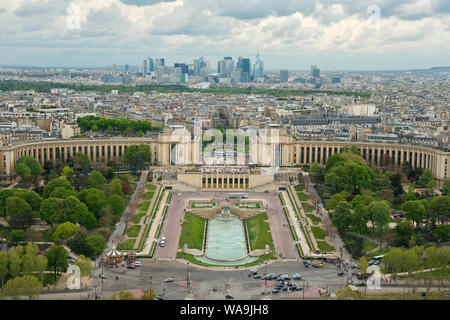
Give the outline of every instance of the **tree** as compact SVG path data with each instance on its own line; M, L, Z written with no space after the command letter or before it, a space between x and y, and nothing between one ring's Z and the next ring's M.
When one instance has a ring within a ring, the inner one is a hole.
M332 220L333 224L342 232L344 232L348 230L350 226L352 220L352 216L351 205L346 202L342 201L338 203L337 203L334 214L333 213Z
M439 217L442 223L446 222L450 216L450 196L438 196L433 198L430 202L430 209L435 215Z
M64 199L70 196L75 196L75 198L78 194L77 191L73 190L70 190L63 187L57 187L50 193L49 197L60 198Z
M39 249L37 245L34 243L28 243L26 247L25 248L25 253L22 257L22 272L26 273L35 271L36 269L37 259L37 253Z
M382 247L382 242L385 234L388 230L388 221L389 223L391 209L389 203L383 200L381 201L376 201L372 202L369 206L369 212L374 229L378 235L380 243L380 252Z
M120 180L116 178L110 182L110 190L111 194L115 194L121 197L123 197L124 194L122 190L122 185Z
M330 210L334 210L337 204L342 201L347 201L347 199L349 195L349 193L345 191L343 191L341 192L333 195L333 196L327 204L327 209Z
M73 158L73 164L75 171L80 172L87 171L90 167L90 161L88 155L87 155L83 153L79 152L75 154Z
M22 260L20 255L18 253L10 252L9 257L9 274L11 277L15 277L20 273L21 269Z
M63 246L52 246L46 253L45 255L48 260L48 267L53 269L54 270L55 280L56 282L56 276L59 271L66 271L68 266L67 258L68 256L67 252Z
M17 244L20 242L24 241L26 236L25 231L21 230L12 230L10 234L10 240L12 244Z
M36 158L29 156L21 156L16 162L16 166L19 164L23 164L27 167L29 168L30 172L31 175L35 178L42 174L42 168L39 162Z
M364 258L366 257L361 257L358 262L359 267L360 265L360 270L363 275L366 274L366 271L368 267L368 263L366 259Z
M48 198L57 187L60 187L70 191L74 191L75 189L65 177L59 177L61 178L54 179L50 181L49 182L44 189L43 194L43 198Z
M70 196L63 200L62 209L65 215L70 222L75 223L79 223L86 227L90 229L94 228L97 224L96 218L92 212L91 213L85 203L81 202L77 197Z
M21 178L24 183L30 183L32 179L31 170L25 163L18 163L17 165L16 163L15 171Z
M125 203L124 199L117 195L118 194L114 194L110 196L108 200L108 203L111 207L113 215L117 218L121 215L125 208Z
M43 200L40 207L40 215L41 219L52 225L58 224L66 222L68 218L64 212L63 207L64 201L63 199L50 197L50 198Z
M86 204L90 212L91 210L96 216L98 212L103 205L105 205L106 201L106 197L103 191L95 188L87 188L89 189L82 190L79 194L79 200Z
M80 269L81 275L84 276L90 276L92 272L93 267L92 266L92 261L88 258L81 254L77 259L75 263Z
M56 228L54 234L53 232L53 237L55 240L62 239L66 240L67 239L79 229L79 226L76 225L70 222L64 222L66 223L59 224Z
M94 232L95 233L91 233L86 236L86 244L92 248L94 249L95 255L99 255L103 250L105 248L106 242L106 241L102 234Z
M132 145L128 146L123 156L123 160L125 164L129 165L130 169L134 171L141 170L144 166L144 162L150 162L151 158L150 147L146 144L142 144L138 145Z
M439 240L440 242L444 243L450 241L450 224L441 224L434 229L434 233Z
M406 213L406 217L410 220L414 221L416 224L416 226L420 226L421 222L425 219L426 210L423 204L420 200L414 200L412 201L408 201L403 204L403 209L404 209Z
M395 228L394 231L396 236L396 240L395 241L397 246L403 246L408 247L411 243L411 239L413 238L414 234L414 227L411 221L407 220L402 220L397 223Z
M7 281L4 289L7 296L19 297L20 296L28 296L30 300L35 296L38 296L42 288L41 283L34 276L28 275L23 275L25 276L16 277Z
M313 162L313 163L310 168L310 174L312 179L316 182L321 183L324 179L324 171L320 164L317 162Z
M74 175L74 170L71 168L67 166L65 166L62 171L61 176L63 176L69 181L71 181L73 179Z
M0 274L1 286L3 289L4 282L9 273L9 267L8 269L9 261L9 255L7 252L1 251L0 252Z
M141 297L141 300L155 300L156 296L157 296L156 292L149 286L145 291L144 289L144 293Z
M89 176L89 182L90 186L95 188L104 185L106 182L106 180L104 176L99 171L95 170L92 170Z
M448 178L446 181L445 179L442 189L442 194L445 195L450 195L450 181Z
M33 213L31 207L25 200L21 198L16 196L11 196L6 201L6 214L9 219L9 223L12 229L19 229L24 230L32 224L33 218Z
M422 187L425 187L431 182L435 183L434 182L434 176L430 169L425 169L418 179L418 185Z

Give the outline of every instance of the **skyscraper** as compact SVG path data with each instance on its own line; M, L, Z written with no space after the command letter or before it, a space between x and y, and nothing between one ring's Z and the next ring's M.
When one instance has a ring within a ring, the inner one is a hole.
M153 59L149 57L148 59L149 63L149 70L150 72L154 72L155 70L155 66L154 61Z
M145 59L143 61L143 77L147 77L148 73L148 61L149 60Z
M204 60L204 57L200 57L199 59L195 59L194 62L194 76L207 76L209 73L209 62Z
M174 63L174 67L177 68L177 67L181 68L181 74L187 74L188 72L188 65L184 63Z
M239 57L238 60L237 65L237 69L239 69L241 73L240 80L240 82L248 82L250 79L251 74L250 65L250 60L249 58L245 58Z
M129 66L127 63L125 66L125 72L127 73L129 70Z
M259 57L259 53L257 53L256 58L256 62L253 66L253 73L254 71L253 78L255 79L259 79L264 78L264 65L263 61L261 61Z
M164 58L156 58L155 61L155 69L159 66L165 66L165 62Z
M289 76L289 71L287 70L280 70L280 81L283 82L288 82Z
M312 65L311 68L311 76L314 78L320 78L320 70L316 65Z

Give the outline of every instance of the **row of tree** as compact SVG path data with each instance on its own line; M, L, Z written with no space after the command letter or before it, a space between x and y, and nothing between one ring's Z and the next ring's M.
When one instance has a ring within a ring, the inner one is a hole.
M145 120L132 120L124 118L111 119L93 116L88 116L84 117L78 117L77 122L80 127L82 132L91 131L97 131L106 132L110 134L120 134L130 136L136 136L139 132L141 137L144 134L149 131L159 131L162 129L159 127L153 127L149 121Z

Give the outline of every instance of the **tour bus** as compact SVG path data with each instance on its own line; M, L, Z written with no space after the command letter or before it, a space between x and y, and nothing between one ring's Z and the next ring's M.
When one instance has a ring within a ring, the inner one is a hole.
M376 256L372 259L376 260L381 261L384 256L385 255L378 255L380 256Z
M230 199L248 199L248 193L230 193L229 196Z

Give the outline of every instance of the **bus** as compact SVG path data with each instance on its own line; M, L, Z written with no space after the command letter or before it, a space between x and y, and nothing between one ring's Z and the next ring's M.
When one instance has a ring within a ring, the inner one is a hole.
M385 255L378 255L380 256L376 256L372 259L376 260L381 261L384 256Z
M248 193L231 193L228 195L230 199L248 199Z

